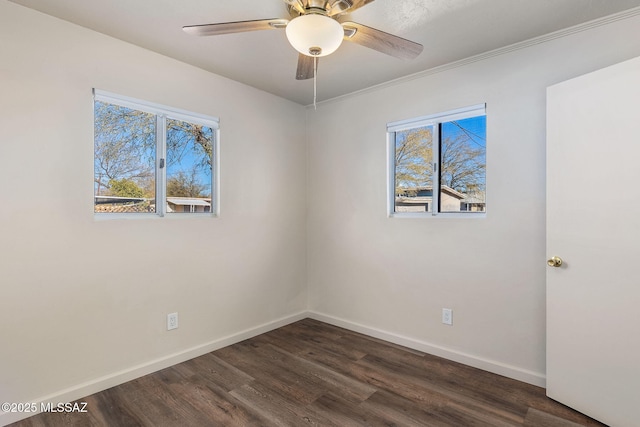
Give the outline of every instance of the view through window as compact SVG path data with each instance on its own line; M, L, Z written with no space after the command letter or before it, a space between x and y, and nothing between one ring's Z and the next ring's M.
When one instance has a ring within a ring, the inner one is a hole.
M218 125L215 119L96 91L94 106L94 213L114 213L134 214L151 213L161 215L177 213L215 213L214 177L216 137Z
M390 175L390 214L425 214L486 212L486 118L484 105L426 117L388 124Z

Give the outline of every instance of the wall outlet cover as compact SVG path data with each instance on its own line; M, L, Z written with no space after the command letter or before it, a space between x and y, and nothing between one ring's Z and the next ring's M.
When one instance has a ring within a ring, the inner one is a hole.
M447 308L443 308L442 311L442 323L446 325L452 325L452 309Z
M178 327L178 314L176 311L175 313L171 313L167 315L167 330L171 330L179 328Z

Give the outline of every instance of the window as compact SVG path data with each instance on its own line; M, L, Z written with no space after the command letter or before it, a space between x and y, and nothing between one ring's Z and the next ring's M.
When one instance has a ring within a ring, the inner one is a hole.
M469 215L486 212L486 121L485 104L434 115L387 124L389 163L388 169L389 181L389 216L423 216L460 214Z
M162 216L187 213L192 214L217 214L217 190L216 186L218 125L218 119L94 90L94 213L99 214L150 214Z

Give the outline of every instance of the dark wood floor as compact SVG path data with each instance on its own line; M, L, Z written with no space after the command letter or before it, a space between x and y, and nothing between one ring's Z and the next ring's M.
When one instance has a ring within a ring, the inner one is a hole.
M545 397L544 389L368 337L314 320L306 319L79 400L87 403L87 413L76 414L52 413L40 414L12 425L16 427L47 426L338 426L522 426L537 427L602 425Z

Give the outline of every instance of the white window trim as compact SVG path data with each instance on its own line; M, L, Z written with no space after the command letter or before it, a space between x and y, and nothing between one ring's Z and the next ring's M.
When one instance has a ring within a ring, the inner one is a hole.
M160 200L164 203L156 203L156 213L94 213L94 219L139 219L168 218L172 219L202 217L218 217L220 213L220 190L219 185L220 163L219 155L220 139L220 133L219 118L163 105L113 93L93 88L94 103L98 101L113 104L156 115L156 200ZM158 159L166 159L166 122L168 118L206 126L213 130L213 142L212 184L211 212L201 213L189 213L189 215L166 215L166 167L159 168Z
M427 126L434 126L433 141L439 141L439 123L447 122L486 115L486 103L470 106L435 114L399 121L387 123L387 214L389 218L486 218L486 212L437 212L432 207L432 212L395 212L395 136L396 132ZM433 176L433 205L436 207L440 192L435 190L440 188L439 172ZM440 159L439 144L433 143L433 159ZM439 161L434 162L434 167L440 167Z

